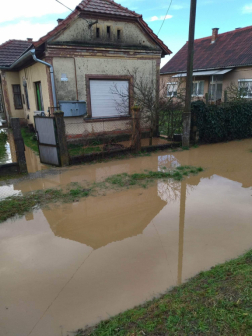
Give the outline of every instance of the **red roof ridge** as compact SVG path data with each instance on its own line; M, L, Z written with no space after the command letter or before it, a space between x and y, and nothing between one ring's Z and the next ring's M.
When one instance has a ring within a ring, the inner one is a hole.
M113 5L123 10L125 10L130 14L135 15L133 16L139 17L142 15L138 14L134 11L129 10L128 8L123 6L112 0L102 0ZM93 0L84 0L75 8L81 10L85 10L85 7Z
M221 33L218 34L217 39L220 35L221 36L233 33L239 31L247 30L248 29L252 29L252 25L250 26L249 26L241 28L237 28L233 30ZM204 37L197 39L194 40L196 41L200 41L206 39L211 39L212 35L209 35L211 36Z

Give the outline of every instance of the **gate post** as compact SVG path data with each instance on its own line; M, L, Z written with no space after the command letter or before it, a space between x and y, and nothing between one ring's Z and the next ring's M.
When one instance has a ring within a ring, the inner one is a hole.
M19 118L11 118L11 126L13 131L13 135L15 146L17 161L19 165L19 169L21 173L27 173L27 166L26 162L25 151L24 142L22 137L20 123Z
M57 140L59 147L59 156L61 164L61 166L68 166L69 164L69 157L67 145L65 129L64 116L64 112L60 111L55 111L54 114L55 122L57 131L56 136L57 136Z
M132 118L133 124L132 135L132 139L131 144L132 148L135 153L139 153L141 150L141 137L140 118L140 108L138 107L133 107L132 110Z

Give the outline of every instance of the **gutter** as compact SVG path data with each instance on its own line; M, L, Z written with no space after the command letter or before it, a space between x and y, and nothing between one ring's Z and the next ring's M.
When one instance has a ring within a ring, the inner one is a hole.
M30 52L32 56L34 61L45 65L49 67L50 71L51 82L52 88L53 102L55 108L57 106L56 95L55 85L54 74L53 66L50 64L37 58L35 54L35 49L31 49Z
M37 58L35 54L35 49L31 49L24 54L9 67L0 67L0 70L12 70L22 62L31 58L32 57L35 62L41 63L49 67L50 69L50 73L52 89L53 101L54 107L56 107L57 106L56 95L55 85L54 74L53 66L50 64Z

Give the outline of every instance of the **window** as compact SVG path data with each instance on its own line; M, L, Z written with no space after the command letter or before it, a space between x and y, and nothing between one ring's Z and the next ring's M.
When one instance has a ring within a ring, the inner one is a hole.
M203 96L204 94L204 81L194 81L193 83L192 92L192 96Z
M92 118L103 118L120 117L124 117L129 115L129 81L117 79L113 80L107 79L90 79L90 96L91 104Z
M41 82L35 82L35 90L37 106L37 111L44 111L43 100L42 93Z
M19 84L17 85L12 85L13 92L14 102L15 109L22 109L23 107L21 93L21 89Z
M222 99L222 84L223 76L221 75L211 76L211 80L209 86L209 99L213 101L217 101Z
M239 93L241 97L246 98L252 98L252 79L241 79L239 80L238 81Z
M167 97L177 97L177 95L178 83L176 82L170 82L172 83L167 83Z
M100 28L97 27L96 30L96 38L100 38Z
M109 26L107 26L107 38L110 39L111 35L111 27Z
M119 28L117 31L117 39L120 40L121 38L121 30Z
M23 83L25 98L28 111L30 108L29 99L28 94L27 83L25 80Z

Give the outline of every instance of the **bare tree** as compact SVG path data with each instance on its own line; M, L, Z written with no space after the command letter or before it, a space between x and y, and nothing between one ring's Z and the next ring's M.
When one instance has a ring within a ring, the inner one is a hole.
M128 113L129 107L129 102L133 103L136 106L140 107L141 113L140 117L141 121L141 125L146 125L150 130L150 140L149 144L152 145L152 140L155 131L160 123L164 122L171 111L181 109L185 96L185 90L182 84L183 82L181 78L176 78L173 83L169 84L161 80L159 83L153 81L153 78L146 77L142 72L135 68L132 72L128 72L128 74L132 79L129 84L129 90L125 90L115 84L111 89L112 93L114 94L118 112L124 115Z
M233 82L231 82L229 86L226 88L227 96L227 100L230 101L240 101L244 99L248 96L249 88L248 84L244 80L244 82L241 81L238 85Z

